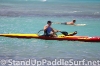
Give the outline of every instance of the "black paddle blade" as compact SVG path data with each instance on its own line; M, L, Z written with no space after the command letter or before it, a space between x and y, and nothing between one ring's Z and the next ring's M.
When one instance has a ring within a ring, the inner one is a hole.
M68 35L68 32L62 31L61 33L66 36Z
M69 33L65 31L61 31L62 34L66 36L72 36L77 34L77 31L76 31L72 33L68 34Z
M69 34L68 35L68 36L72 36L77 34L77 31L74 32Z

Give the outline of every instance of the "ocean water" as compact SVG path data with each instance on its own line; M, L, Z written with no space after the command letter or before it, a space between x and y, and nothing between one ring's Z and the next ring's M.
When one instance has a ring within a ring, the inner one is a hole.
M48 20L50 20L53 22L63 22L70 21L74 19L76 19L76 24L86 24L86 26L74 26L62 25L52 24L52 27L59 30L64 31L70 32L77 31L79 36L100 36L100 0L60 0L0 0L0 33L36 33L40 30L41 30ZM7 60L10 59L22 60L35 58L39 60L39 59L44 58L49 60L53 60L56 58L72 59L76 60L80 60L84 59L89 60L100 60L100 43L94 42L95 43L89 42L70 41L63 41L49 40L31 39L20 39L14 38L0 37L0 60L5 59ZM39 33L42 34L42 32ZM58 34L60 34L59 32ZM13 64L12 66L14 66Z

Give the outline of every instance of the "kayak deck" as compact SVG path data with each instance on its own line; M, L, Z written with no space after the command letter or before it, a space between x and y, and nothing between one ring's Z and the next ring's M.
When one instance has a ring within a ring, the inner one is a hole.
M56 37L49 37L36 34L0 34L0 36L14 38L24 38L28 39L33 38L39 39L50 40L63 40L74 41L78 41L91 42L100 42L100 37L95 37L81 36L69 36L59 35Z
M0 36L8 37L15 38L38 38L40 36L37 34L0 34Z

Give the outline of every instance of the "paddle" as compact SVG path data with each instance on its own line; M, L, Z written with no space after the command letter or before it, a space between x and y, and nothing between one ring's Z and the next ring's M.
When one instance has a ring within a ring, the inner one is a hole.
M64 31L57 31L59 32L66 36L68 35L68 32Z
M72 36L77 34L77 31L72 32L74 33L69 33L68 36Z
M63 35L68 36L68 32L64 31L60 31L56 30L58 31L54 33L61 32ZM41 31L45 31L42 29L37 32L39 33Z
M65 31L58 31L56 32L61 32L63 35L68 36L72 36L77 34L77 31L75 31L72 33L67 34L69 33Z
M39 33L41 31L45 31L42 29L37 32Z
M69 33L68 35L68 32L64 31L55 30L58 31L54 33L56 33L59 32L66 36L72 36L77 34L77 31L72 32L74 33ZM43 29L41 30L39 30L38 33L41 31L45 31Z

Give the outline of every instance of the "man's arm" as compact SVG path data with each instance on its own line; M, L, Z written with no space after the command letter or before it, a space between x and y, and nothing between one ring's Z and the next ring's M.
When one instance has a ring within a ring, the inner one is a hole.
M52 32L56 32L55 31L51 26Z
M49 26L44 26L44 32L48 27Z
M53 32L59 32L61 30L57 30L52 28Z

